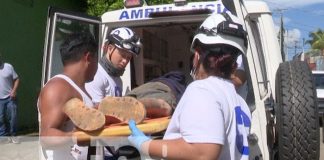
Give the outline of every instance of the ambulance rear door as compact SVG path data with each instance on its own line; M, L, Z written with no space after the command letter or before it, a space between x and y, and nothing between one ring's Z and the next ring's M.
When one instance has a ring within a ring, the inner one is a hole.
M45 38L43 59L42 76L41 86L44 86L49 79L55 75L63 71L63 65L61 61L61 57L60 55L59 48L66 36L73 33L78 32L90 33L96 39L101 47L101 22L100 18L87 15L86 14L73 12L53 7L49 7L48 10L47 25ZM100 46L98 49L100 50Z

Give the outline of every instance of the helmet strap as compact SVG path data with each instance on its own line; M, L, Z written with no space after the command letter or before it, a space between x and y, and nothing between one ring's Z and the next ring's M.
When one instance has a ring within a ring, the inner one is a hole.
M111 61L111 59L112 55L117 47L114 45L111 46L115 47L111 50L112 51L108 53L109 55L109 61Z
M117 77L122 76L125 70L126 69L120 69L115 67L110 60L109 61L106 57L102 57L99 61L99 64L103 67L107 74L111 75L112 76Z

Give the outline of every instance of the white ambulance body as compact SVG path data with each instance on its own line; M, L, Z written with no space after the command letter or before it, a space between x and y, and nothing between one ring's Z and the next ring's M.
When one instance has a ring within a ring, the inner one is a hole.
M128 66L122 78L124 93L130 90L135 86L142 84L169 71L179 70L185 73L190 73L189 61L191 55L190 48L191 42L196 30L205 19L214 12L219 13L229 10L241 18L248 33L248 48L247 55L244 59L246 72L248 77L248 92L247 101L252 113L252 121L251 134L249 138L250 150L250 159L286 159L297 158L313 159L319 156L319 133L315 110L317 106L315 100L311 101L311 110L300 108L300 104L288 105L284 99L294 97L293 93L288 95L282 90L284 81L288 81L284 74L278 78L278 72L290 66L296 67L301 65L289 63L279 67L282 61L277 35L275 31L271 13L266 3L259 1L235 1L228 1L226 8L221 1L198 2L181 5L171 4L130 8L107 12L98 18L88 16L55 8L50 8L49 13L46 39L44 48L42 86L54 75L62 71L58 47L62 39L57 34L64 32L65 25L70 29L76 29L86 30L95 36L102 46L107 34L116 27L125 26L132 28L141 38L143 48L140 55L134 58ZM301 120L296 123L277 118L293 117L297 115L289 111L281 110L281 106L288 108L294 108L311 115L312 119ZM309 147L302 146L303 142L295 142L297 135L286 136L294 131L298 131L303 138L299 141L309 142ZM301 125L315 126L307 131L299 129ZM286 72L294 74L300 70ZM100 54L103 54L100 46ZM281 95L285 98L277 98ZM312 81L308 79L304 81Z

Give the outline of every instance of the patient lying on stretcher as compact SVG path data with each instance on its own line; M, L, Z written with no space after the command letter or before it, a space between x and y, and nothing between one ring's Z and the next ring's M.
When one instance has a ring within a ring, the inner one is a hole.
M186 87L186 82L185 75L181 72L173 71L137 87L128 93L123 97L105 97L98 105L97 109L85 107L81 100L70 100L74 103L66 103L64 111L76 126L81 130L88 131L98 130L106 126L116 123L124 122L127 123L131 119L135 120L136 123L141 123L144 119L148 118L150 119L171 116Z

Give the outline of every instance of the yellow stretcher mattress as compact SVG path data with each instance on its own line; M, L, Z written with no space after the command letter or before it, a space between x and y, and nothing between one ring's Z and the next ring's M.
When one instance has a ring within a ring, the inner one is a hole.
M80 131L75 131L73 134L74 137L77 137L78 141L86 141L90 140L91 137L103 137L122 136L127 136L131 134L128 124L124 123L117 123L119 124L115 124L108 126L101 130L97 131L90 132ZM170 117L161 117L163 118L149 119L145 120L141 123L136 125L138 128L145 133L148 134L158 133L163 131L166 130L170 120Z

